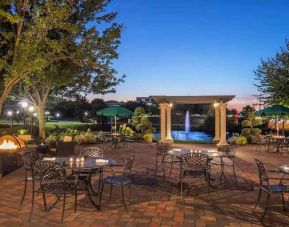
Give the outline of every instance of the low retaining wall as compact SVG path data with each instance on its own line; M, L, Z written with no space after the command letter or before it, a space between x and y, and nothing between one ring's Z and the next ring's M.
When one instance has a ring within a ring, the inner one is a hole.
M3 151L4 150L0 150L0 178L6 175L23 166L22 154L21 150L10 150L12 151L7 150Z

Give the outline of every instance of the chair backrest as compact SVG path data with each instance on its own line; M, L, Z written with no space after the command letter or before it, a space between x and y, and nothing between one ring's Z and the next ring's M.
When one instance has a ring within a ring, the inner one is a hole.
M260 185L263 185L263 187L265 182L267 187L268 186L270 185L269 183L269 179L267 174L266 169L264 165L260 160L256 159L255 160L257 167L258 171L258 175L260 183Z
M222 152L228 153L226 154L230 156L235 156L237 147L235 144L230 144L230 145L222 147Z
M26 152L22 155L24 168L27 170L32 170L33 167L36 162L36 161L40 159L39 153L34 150L27 150L29 151L24 151Z
M38 177L39 180L41 180L41 179L49 168L55 165L56 163L52 161L38 160L37 160L34 165L33 168L33 173L34 177Z
M172 148L171 143L162 142L158 142L156 145L156 154L159 155L163 155L167 154L168 151Z
M126 159L123 169L122 173L125 175L130 175L131 173L132 168L135 157L135 155L131 155L130 157Z
M74 156L75 154L75 146L74 142L63 142L61 141L56 144L56 156L61 156L65 157L70 156Z
M200 153L190 153L186 155L184 155L182 156L183 162L183 169L195 170L196 171L201 171L207 168L208 162L208 156L204 154Z
M62 164L58 163L52 163L45 171L42 177L42 183L49 182L56 180L64 180L66 176L66 172L64 166Z
M73 140L74 139L70 136L64 136L63 141L64 142L72 142Z
M103 158L103 149L96 147L88 147L80 151L80 157L91 158Z

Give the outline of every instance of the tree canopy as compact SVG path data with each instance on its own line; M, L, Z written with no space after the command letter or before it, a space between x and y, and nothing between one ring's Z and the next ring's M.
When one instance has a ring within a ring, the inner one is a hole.
M65 91L76 92L88 92L103 93L115 91L115 86L123 79L115 77L117 73L112 66L112 61L118 57L117 48L120 42L120 37L122 29L121 25L114 22L117 15L115 12L105 12L110 0L36 0L6 0L0 2L0 76L1 82L0 113L4 102L14 86L20 82L25 82L25 86L34 86L35 81L42 81L45 77L45 86L51 82L54 84L51 88L65 86ZM62 67L68 65L76 70L71 77L65 78L63 75L59 78L59 70L64 71Z
M280 104L289 105L289 42L286 40L286 46L277 52L275 56L266 60L261 60L260 64L257 68L255 72L255 77L256 83L255 85L260 93L263 95L263 99L265 103L274 104Z

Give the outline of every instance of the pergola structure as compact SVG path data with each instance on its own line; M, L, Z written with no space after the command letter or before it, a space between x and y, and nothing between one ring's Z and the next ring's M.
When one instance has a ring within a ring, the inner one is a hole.
M161 142L172 142L173 140L171 134L171 110L173 105L182 104L212 104L215 109L215 134L214 141L218 147L227 146L226 133L226 112L227 102L232 100L236 96L232 95L217 95L215 96L149 96L154 100L159 103L160 109L160 128Z

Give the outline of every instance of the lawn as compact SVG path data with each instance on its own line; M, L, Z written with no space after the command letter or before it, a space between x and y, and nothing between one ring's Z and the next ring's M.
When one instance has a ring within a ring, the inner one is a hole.
M57 121L59 122L55 121L57 122L46 122L46 130L50 130L54 128L55 126L59 126L61 128L66 128L77 129L82 127L86 124L79 121Z

